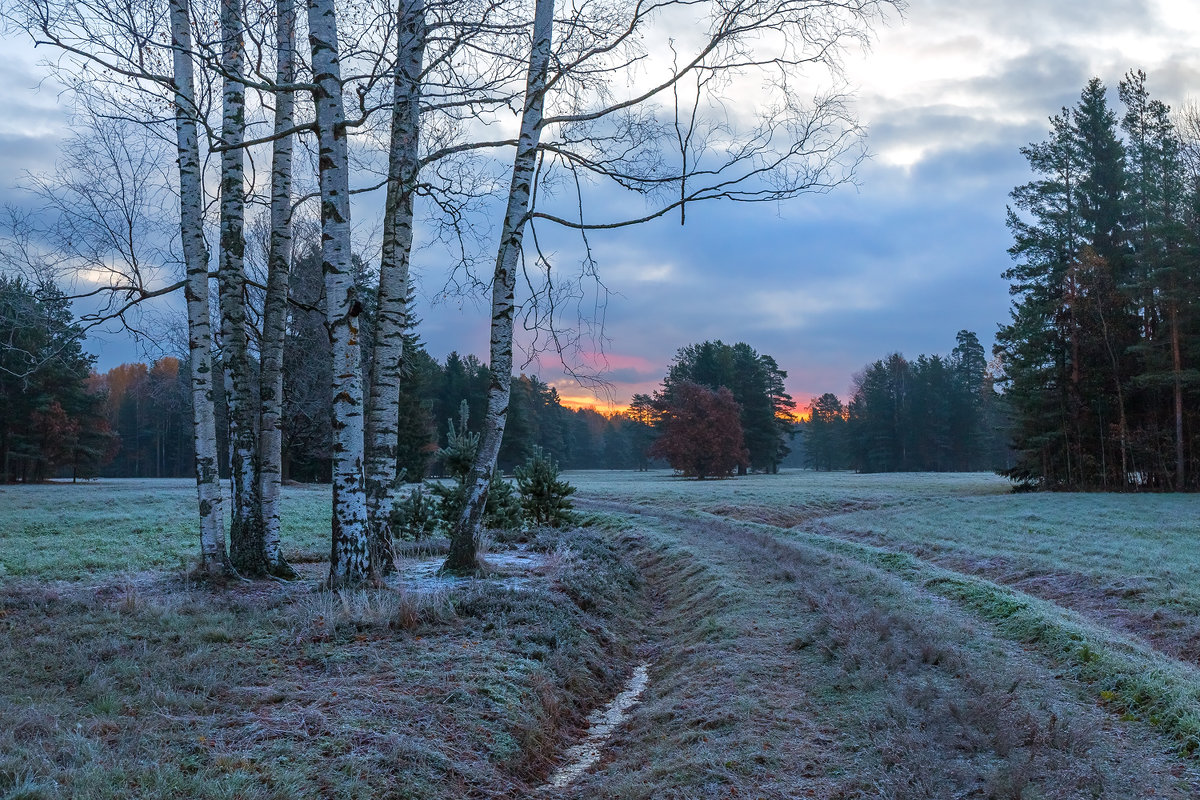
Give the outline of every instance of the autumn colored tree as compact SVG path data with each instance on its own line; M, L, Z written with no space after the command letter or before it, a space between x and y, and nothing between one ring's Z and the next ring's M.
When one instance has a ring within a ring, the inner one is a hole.
M665 459L673 468L686 476L700 479L726 476L749 463L749 453L745 445L740 419L741 410L730 391L723 387L714 391L693 382L682 382L675 386L668 404L662 408L660 418L661 434L650 448L650 455Z
M782 370L771 356L757 353L751 346L741 341L731 346L717 339L680 348L663 382L662 393L669 403L677 384L684 382L692 382L714 390L724 387L730 391L739 407L740 421L750 461L740 469L741 475L749 465L758 471L777 472L779 464L790 450L787 443L792 434L794 402L783 386L788 373Z
M60 468L75 465L77 475L88 475L112 456L113 437L102 415L103 395L89 390L89 374L95 358L82 350L83 329L72 318L66 297L52 284L33 285L18 278L0 277L0 482L40 481L53 477Z
M189 378L180 359L165 355L150 365L139 363L121 364L93 377L94 391L106 397L104 410L107 426L120 437L115 457L102 472L105 476L166 478L189 477L194 470L194 437L192 429Z

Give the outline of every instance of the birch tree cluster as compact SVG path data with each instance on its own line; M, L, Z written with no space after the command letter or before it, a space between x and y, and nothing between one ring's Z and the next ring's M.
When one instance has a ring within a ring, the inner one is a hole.
M56 78L71 91L83 130L108 131L101 153L81 165L101 171L74 188L46 187L62 214L92 232L85 254L78 236L43 237L42 267L79 282L81 265L102 306L95 321L127 318L144 300L180 290L185 298L202 564L210 576L291 575L280 542L281 402L286 332L298 315L320 313L328 343L310 369L328 375L333 468L330 587L339 588L378 579L391 568L389 519L398 502L397 438L406 335L413 331L413 267L448 293L468 291L488 298L490 382L479 445L464 482L464 499L445 569L470 573L508 417L515 352L566 351L580 335L568 310L589 280L598 291L601 234L666 216L684 222L692 204L716 200L776 203L850 182L863 155L862 134L839 80L842 55L869 42L870 28L899 3L891 0L403 0L309 0L305 8L284 0L2 0L3 17L45 48ZM298 228L319 228L322 286L308 304L288 299ZM217 465L217 416L229 426L230 530ZM374 292L375 320L364 329L364 291ZM149 234L140 227L150 217L168 221ZM571 232L575 246L563 255L561 232Z

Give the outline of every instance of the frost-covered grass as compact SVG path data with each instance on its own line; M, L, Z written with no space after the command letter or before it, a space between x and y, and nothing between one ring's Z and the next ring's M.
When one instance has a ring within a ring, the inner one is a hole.
M622 560L622 544L585 531L540 534L532 546L563 553L552 573L528 580L518 592L490 579L419 597L400 586L340 594L315 591L314 583L236 582L219 589L191 586L170 575L88 585L32 580L0 581L0 800L163 798L273 800L300 798L404 798L525 797L548 773L567 736L620 686L632 665L624 633L635 629L643 606L640 577Z
M825 475L802 472L701 484L651 474L641 482L612 478L584 481L579 496L644 510L644 514L734 520L784 541L794 541L889 573L920 591L938 594L1024 647L1040 654L1065 674L1084 684L1094 701L1159 728L1190 753L1200 748L1200 554L1195 546L1195 526L1200 498L1194 495L1010 494L1003 480L990 475Z
M174 574L195 553L188 482L109 482L0 489L0 722L0 797L528 797L587 710L608 699L637 660L651 663L646 693L596 769L557 796L573 798L945 797L1195 797L1200 789L1198 762L1177 755L1200 744L1200 675L1188 642L1200 642L1200 612L1188 526L1198 508L1193 497L1013 494L996 475L858 475L794 472L697 483L660 473L567 472L591 528L551 542L554 566L519 592L490 579L419 600L400 587L339 596L313 591L320 565L300 585L237 582L220 591L188 586ZM328 553L328 490L295 486L285 493L285 549L294 558L317 559Z
M106 574L168 569L182 571L199 551L195 484L186 480L108 479L84 482L13 486L0 486L0 576L63 580L82 580ZM287 486L283 493L283 537L286 556L295 559L327 558L329 543L330 493L329 486Z
M929 552L977 559L1000 558L1048 570L1073 571L1102 576L1157 577L1185 588L1200 581L1200 548L1196 547L1195 537L1200 514L1200 496L1189 494L1119 494L1043 493L977 497L929 498L899 510L892 507L830 516L823 521L832 528L870 535L888 543Z
M991 474L899 474L865 475L795 471L720 481L685 481L665 473L579 473L580 497L630 503L651 508L690 509L789 529L798 526L911 554L955 570L992 579L1089 614L1125 632L1144 635L1167 652L1200 661L1200 548L1195 545L1200 511L1200 494L1010 493L1007 480Z
M1145 651L1084 650L1091 629L1064 613L975 578L955 587L932 585L925 579L954 576L905 553L671 506L624 506L603 506L609 524L638 531L651 545L642 565L664 608L650 632L658 645L644 702L612 745L612 755L568 797L633 799L750 797L897 798L1059 798L1196 797L1198 773L1151 725L1184 739L1196 670L1145 668L1169 665L1169 659ZM1091 670L1064 669L1065 656L1087 657ZM1125 692L1135 693L1148 690L1145 706L1124 706ZM1018 631L997 623L1011 619Z
M758 506L814 512L877 504L902 505L923 499L1006 495L1012 485L1005 479L990 473L914 473L861 475L848 472L821 473L804 470L785 470L777 475L755 474L730 479L698 481L679 477L668 470L652 470L647 472L621 471L574 471L563 473L567 479L578 486L581 497L624 501L635 504L708 509L722 505Z

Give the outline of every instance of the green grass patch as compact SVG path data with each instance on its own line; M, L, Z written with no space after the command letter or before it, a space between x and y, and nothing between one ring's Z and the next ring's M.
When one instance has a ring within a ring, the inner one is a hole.
M139 480L107 479L77 483L0 486L0 578L26 578L79 581L109 574L170 570L183 572L200 551L194 482L182 480ZM329 486L287 486L283 492L283 539L286 557L299 560L328 559L331 497Z

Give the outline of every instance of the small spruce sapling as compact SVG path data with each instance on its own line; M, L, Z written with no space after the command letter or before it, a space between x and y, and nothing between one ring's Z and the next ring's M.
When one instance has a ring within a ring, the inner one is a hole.
M528 520L535 525L546 525L557 527L572 523L574 519L572 512L573 505L569 498L576 490L567 482L559 479L559 468L553 458L539 447L535 447L533 452L524 465L516 468L515 473L521 498L521 504Z
M514 531L520 528L523 521L522 506L519 496L511 483L505 480L497 473L492 476L485 508L484 523L487 528L509 531Z
M457 427L452 420L448 420L447 446L438 450L437 457L444 465L446 471L453 480L452 484L430 484L430 490L437 499L437 515L439 520L447 530L451 527L460 514L466 500L465 480L470 471L480 440L479 434L469 431L468 426L469 415L467 403L464 399L459 409L459 422Z
M438 518L436 505L427 492L424 485L418 485L405 497L396 504L391 513L389 523L394 536L401 539L419 541L432 535L437 530Z
M455 481L449 485L431 484L430 491L437 497L437 517L444 528L449 529L458 518L466 501L466 482L480 442L480 434L468 431L468 408L465 400L460 407L458 426L448 420L449 429L446 447L439 450L437 455L443 462L448 473ZM521 506L510 483L495 474L492 478L485 507L484 525L489 528L511 530L519 528L522 522Z

